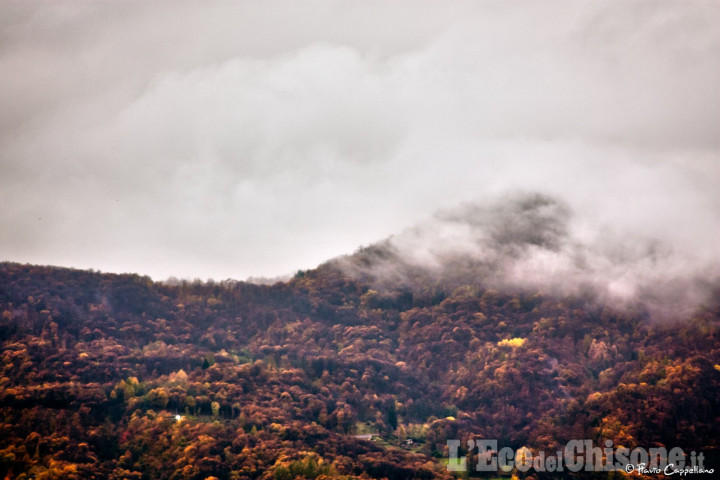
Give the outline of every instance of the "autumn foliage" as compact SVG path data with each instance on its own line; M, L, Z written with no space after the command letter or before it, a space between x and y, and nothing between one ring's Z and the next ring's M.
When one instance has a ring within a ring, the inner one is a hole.
M717 461L720 426L720 307L708 304L691 317L664 324L652 323L643 311L617 311L589 296L556 297L537 291L495 291L477 283L450 285L439 280L419 288L378 286L348 275L331 263L272 286L232 281L157 283L146 277L4 263L0 265L0 338L2 342L0 384L0 477L48 479L238 479L351 478L426 479L451 477L440 460L447 455L446 439L493 438L510 447L552 451L571 439L613 440L614 445L679 447L704 451L710 462ZM376 434L376 442L354 437L366 433Z

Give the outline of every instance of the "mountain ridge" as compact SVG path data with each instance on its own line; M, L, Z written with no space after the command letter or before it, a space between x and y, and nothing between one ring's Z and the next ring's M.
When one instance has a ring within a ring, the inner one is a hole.
M0 306L2 310L3 374L0 380L0 407L6 419L2 432L3 472L48 472L59 465L84 477L127 471L127 478L276 478L304 466L329 477L367 475L377 478L439 478L449 475L432 457L448 457L447 439L494 438L513 448L554 449L573 438L607 439L624 446L662 445L704 450L710 459L716 453L720 383L720 307L709 305L685 321L666 324L651 321L646 312L619 311L582 295L559 297L537 291L504 291L475 284L448 287L441 281L416 291L403 286L376 290L331 262L269 287L241 282L184 282L172 286L143 277L4 263L0 266ZM351 437L367 429L377 431L387 446L370 448ZM184 439L161 443L168 452L157 450L149 431ZM212 437L214 446L201 455L204 437ZM183 445L197 445L196 456L183 452ZM53 430L47 430L48 414L57 419ZM416 441L411 450L402 445L405 437ZM171 421L175 411L185 419L180 423Z

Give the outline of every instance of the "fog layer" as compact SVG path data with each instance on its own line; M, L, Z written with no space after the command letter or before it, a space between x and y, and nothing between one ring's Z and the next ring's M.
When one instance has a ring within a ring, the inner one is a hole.
M499 197L489 204L466 204L454 209L439 212L412 228L336 261L349 274L369 282L377 289L407 288L422 291L433 285L442 285L448 288L471 285L497 289L564 296L580 296L620 309L647 311L654 319L664 321L688 318L698 307L709 306L720 288L720 264L717 259L676 250L671 245L656 238L620 233L600 224L590 228L574 216L568 205L552 197L538 193L517 192Z

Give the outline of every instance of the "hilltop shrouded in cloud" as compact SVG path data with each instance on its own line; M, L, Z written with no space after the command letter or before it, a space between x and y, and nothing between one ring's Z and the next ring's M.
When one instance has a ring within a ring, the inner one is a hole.
M155 278L277 276L312 266L415 225L432 212L474 202L483 206L500 193L515 190L538 191L565 202L581 235L603 225L617 238L656 238L677 253L717 258L717 240L720 236L720 118L720 33L716 27L720 7L714 2L599 3L595 2L442 2L249 2L236 4L42 3L0 2L0 52L0 258L8 260L150 274ZM561 232L551 231L561 250L569 248ZM442 223L448 228L473 228L447 218Z
M592 295L596 300L622 308L645 308L657 320L683 319L712 297L713 288L717 289L720 269L716 258L690 256L655 238L616 234L599 224L593 232L581 228L567 205L557 199L537 193L518 193L504 196L488 205L467 204L452 210L441 211L428 220L385 241L338 260L338 264L351 275L365 279L381 287L403 285L410 288L424 288L437 282L459 285L476 284L492 288L531 290L563 295Z
M0 478L353 479L552 478L610 478L657 461L692 459L692 467L720 468L720 2L713 0L599 2L587 0L303 0L270 0L153 2L0 0ZM495 473L474 468L487 454L501 467ZM451 471L455 451L466 459L466 472Z

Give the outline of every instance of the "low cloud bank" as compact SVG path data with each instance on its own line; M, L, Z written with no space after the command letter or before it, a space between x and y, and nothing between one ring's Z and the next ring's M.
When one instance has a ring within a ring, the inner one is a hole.
M571 206L559 199L545 194L521 192L505 195L488 204L468 203L453 209L440 211L424 222L384 241L338 260L338 264L352 275L366 279L379 286L400 285L410 288L427 287L429 282L443 281L452 284L478 284L491 288L530 290L559 295L589 295L598 301L620 308L646 309L652 318L662 321L687 318L698 307L712 300L713 289L717 290L720 279L718 258L706 255L702 257L680 250L659 239L615 230L601 224L591 229L573 213Z

